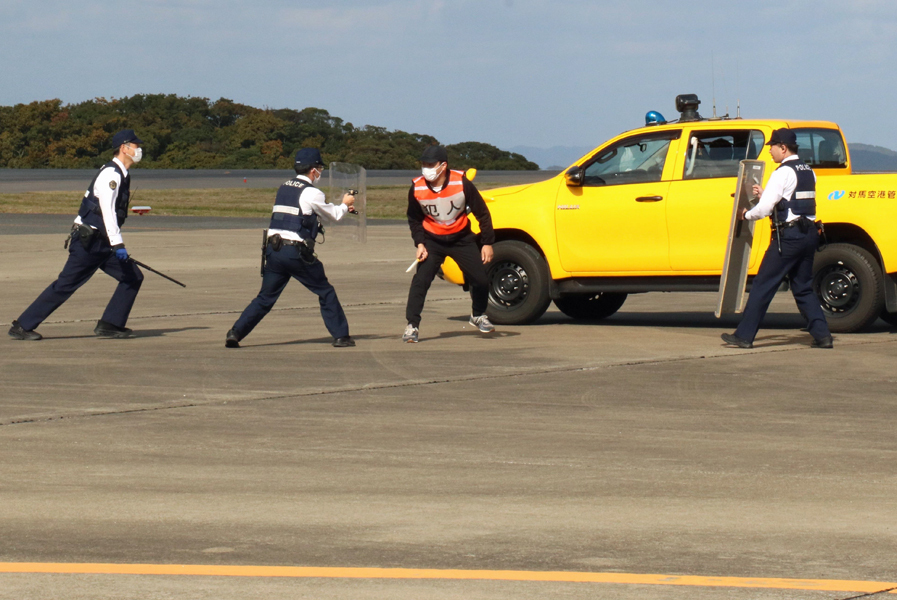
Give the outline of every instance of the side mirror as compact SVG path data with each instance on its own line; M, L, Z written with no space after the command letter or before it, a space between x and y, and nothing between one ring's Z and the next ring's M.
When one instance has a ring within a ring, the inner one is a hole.
M570 187L578 187L583 185L584 173L584 169L580 166L573 166L566 171L565 175L566 181L566 185Z

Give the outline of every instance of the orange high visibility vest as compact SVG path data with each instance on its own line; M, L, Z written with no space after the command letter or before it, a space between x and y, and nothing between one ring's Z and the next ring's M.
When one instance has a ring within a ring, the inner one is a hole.
M433 191L428 187L423 175L414 179L414 196L418 201L425 216L423 226L428 232L438 235L447 235L462 231L468 223L466 209L467 203L464 195L462 178L465 174L461 171L450 170L446 185L438 192Z

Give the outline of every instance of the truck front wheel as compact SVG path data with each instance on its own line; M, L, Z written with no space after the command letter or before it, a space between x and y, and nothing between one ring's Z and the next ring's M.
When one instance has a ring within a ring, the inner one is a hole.
M813 288L818 297L831 331L839 333L849 333L861 330L876 320L881 313L883 302L880 268L872 255L861 247L849 244L838 243L829 245L817 254L814 261L814 271Z
M493 248L494 252L493 261L486 267L489 283L489 304L486 313L495 324L512 325L525 324L535 321L546 311L550 301L548 285L550 276L547 264L541 255L529 245L520 241L510 240L496 243Z
M554 300L555 304L563 313L572 318L582 320L600 320L615 314L627 299L627 293L616 293L606 292L594 294L572 295L564 296Z

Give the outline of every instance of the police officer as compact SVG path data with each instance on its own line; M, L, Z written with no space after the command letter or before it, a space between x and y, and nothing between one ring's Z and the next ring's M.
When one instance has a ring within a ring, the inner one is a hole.
M271 310L292 276L319 297L320 309L326 327L334 339L332 345L336 347L352 347L356 344L349 334L348 322L333 287L327 280L322 263L316 257L313 251L315 240L321 228L319 217L327 217L336 221L342 219L354 204L354 195L345 194L340 205L326 204L324 193L315 186L322 176L324 165L319 149L303 148L296 153L295 160L296 177L283 183L277 192L265 250L266 262L261 290L227 333L225 347L238 348L240 343Z
M143 274L130 260L124 245L120 229L127 216L130 180L129 168L142 159L142 142L130 128L114 134L112 141L114 152L113 159L102 167L88 187L73 226L71 237L67 242L69 257L57 280L44 290L36 300L12 324L8 335L19 340L39 340L43 337L34 329L60 306L99 269L120 282L94 330L97 337L126 338L133 336L132 330L125 327L143 279Z
M494 328L485 313L488 302L488 280L485 267L493 258L493 244L495 239L490 212L479 192L462 171L448 169L446 148L432 144L426 148L421 157L422 175L414 179L409 191L407 215L412 237L417 249L418 268L410 287L406 310L407 325L402 338L405 343L418 343L421 314L428 289L446 257L451 257L458 263L471 287L472 311L469 323L484 333L494 332ZM477 218L481 230L479 247L467 216L468 207Z
M815 348L833 348L833 341L818 299L812 290L813 262L818 243L818 232L815 225L816 211L815 193L816 177L812 169L799 158L795 132L784 127L774 131L768 143L773 160L780 165L771 175L765 189L758 185L753 186L754 196L760 195L759 203L750 210L742 209L739 219L756 220L770 216L773 222L773 237L754 280L743 317L734 334L723 333L721 337L728 344L742 348L750 348L770 303L784 278L789 276L793 295L801 314L808 320L808 330L814 339L811 345Z

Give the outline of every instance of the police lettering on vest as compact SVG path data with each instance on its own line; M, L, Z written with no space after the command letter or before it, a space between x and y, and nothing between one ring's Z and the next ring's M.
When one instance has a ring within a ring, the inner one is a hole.
M799 159L782 162L778 168L789 168L793 170L797 178L797 184L791 198L780 200L776 205L775 215L778 222L786 221L789 209L794 215L801 216L816 215L816 181L813 171L806 163Z
M283 183L278 190L276 196L269 228L290 231L295 233L304 240L314 241L322 229L318 217L313 210L311 215L303 215L299 201L303 190L310 187L316 187L309 183L295 178Z
M100 175L106 168L111 168L119 175L120 181L118 185L115 207L115 212L118 225L120 228L127 218L130 195L129 189L130 183L130 173L126 177L116 161L110 161L99 170L85 192L78 214L82 222L100 231L105 231L105 226L99 200L95 194L94 186Z
M468 225L467 204L463 189L463 182L464 172L451 170L445 186L438 192L434 192L427 184L425 178L421 176L414 179L414 197L418 201L425 216L422 225L428 232L438 235L447 235L462 231Z

